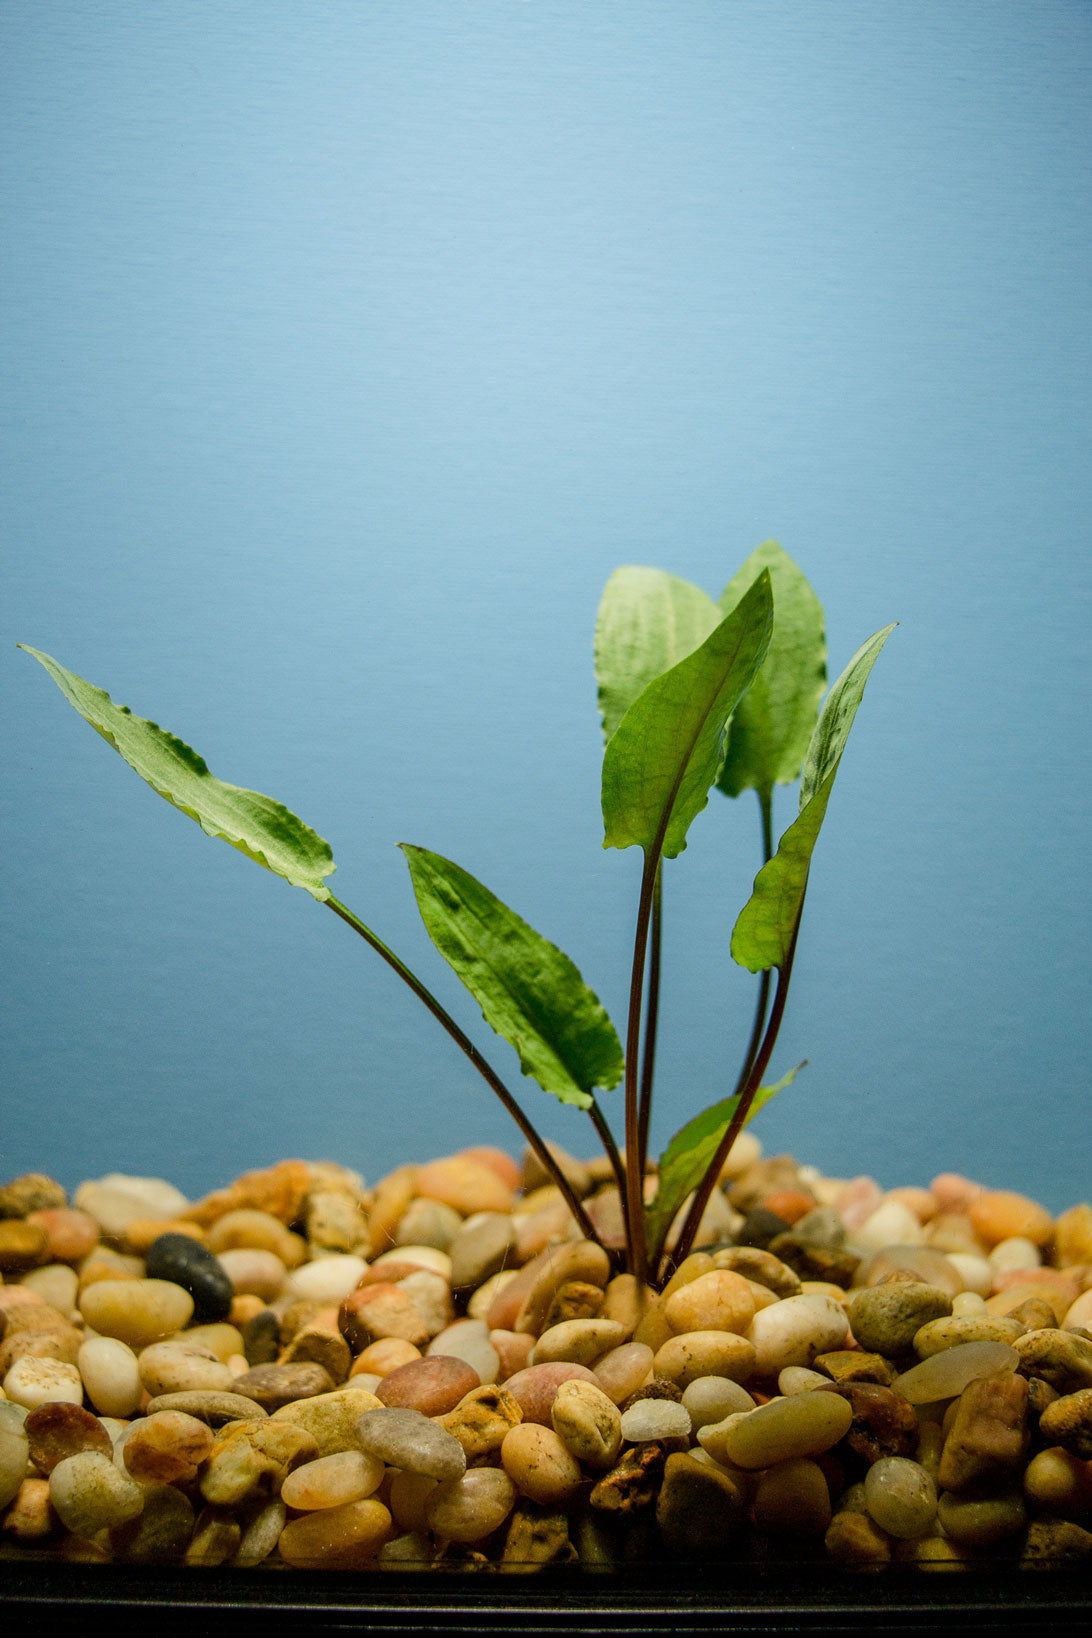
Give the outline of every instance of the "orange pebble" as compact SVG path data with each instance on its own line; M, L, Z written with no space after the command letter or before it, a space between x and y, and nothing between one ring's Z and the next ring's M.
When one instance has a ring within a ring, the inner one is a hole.
M160 1236L168 1233L181 1234L203 1244L206 1239L205 1231L199 1225L181 1219L140 1218L132 1221L126 1226L123 1237L123 1248L128 1253L139 1256L145 1256L151 1246Z
M422 1357L420 1351L415 1345L398 1337L385 1337L367 1346L358 1357L354 1364L353 1371L366 1371L383 1377L403 1365Z
M1013 1191L991 1190L980 1195L968 1207L967 1214L975 1230L990 1248L1013 1236L1025 1238L1037 1246L1046 1246L1053 1233L1053 1218L1041 1205L1029 1198Z
M230 1323L238 1327L243 1326L265 1309L267 1304L260 1298L252 1293L236 1294L233 1298L228 1318Z
M479 1160L457 1155L429 1162L419 1168L416 1181L416 1194L445 1204L467 1216L482 1211L511 1212L515 1189L504 1183L495 1169Z
M816 1199L800 1190L783 1189L770 1192L762 1197L759 1203L763 1208L772 1212L791 1225L799 1221L816 1207Z
M5 1285L0 1285L0 1313L20 1305L33 1304L45 1306L45 1299L35 1289L18 1285Z
M942 1173L933 1178L930 1190L937 1202L938 1209L942 1212L965 1212L973 1200L985 1191L984 1186L956 1173Z
M1026 1301L1032 1298L1039 1298L1046 1301L1055 1314L1056 1323L1060 1326L1069 1306L1066 1302L1063 1294L1050 1285L1025 1279L1021 1283L1012 1285L986 1299L986 1311L991 1314L1005 1316L1014 1312Z
M518 1186L521 1175L520 1167L513 1157L501 1149L489 1146L479 1146L465 1149L459 1152L462 1156L472 1159L491 1168L509 1188L514 1190Z
M1079 1283L1071 1274L1051 1268L1039 1267L1012 1270L995 1277L993 1289L995 1294L1009 1290L1017 1286L1047 1286L1065 1299L1067 1307L1075 1302L1080 1293Z
M88 1212L74 1208L48 1208L28 1214L27 1221L38 1224L45 1231L50 1258L58 1262L75 1262L92 1251L101 1238L100 1225Z

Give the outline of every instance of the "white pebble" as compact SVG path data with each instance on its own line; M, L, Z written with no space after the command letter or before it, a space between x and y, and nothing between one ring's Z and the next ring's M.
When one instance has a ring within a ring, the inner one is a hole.
M977 1317L988 1312L985 1298L977 1292L971 1291L960 1292L953 1300L952 1309L952 1318L972 1318Z
M920 1221L913 1211L901 1201L886 1199L853 1233L853 1242L858 1249L866 1251L879 1251L891 1246L918 1245L924 1243L924 1231Z
M756 1313L747 1334L756 1351L756 1374L772 1376L788 1365L810 1365L817 1354L843 1347L848 1331L846 1311L837 1300L821 1294L803 1294L784 1299Z
M66 1264L54 1263L31 1271L22 1276L21 1284L39 1294L45 1302L69 1318L75 1310L78 1286L78 1276L75 1269Z
M95 1336L82 1343L77 1354L78 1369L89 1399L97 1412L112 1417L127 1418L138 1408L142 1392L139 1364L135 1353L127 1344L115 1338Z
M435 1247L417 1244L400 1245L394 1250L383 1253L372 1262L372 1267L383 1267L388 1264L411 1263L424 1270L438 1274L446 1281L450 1280L452 1265L451 1257L444 1251Z
M687 1437L692 1430L691 1414L684 1405L673 1400L648 1398L638 1401L623 1413L621 1419L621 1433L624 1440L635 1443L674 1437Z
M956 1269L967 1291L986 1297L990 1295L993 1285L993 1272L988 1261L983 1257L971 1253L947 1252L947 1259Z
M287 1275L283 1288L293 1296L307 1298L325 1304L339 1303L357 1287L369 1267L365 1259L355 1254L328 1254L304 1264Z
M1030 1240L1021 1236L1013 1236L999 1242L988 1254L988 1263L996 1276L1014 1271L1040 1267L1042 1260L1039 1248Z
M495 1383L500 1369L499 1355L489 1340L488 1328L484 1319L466 1318L447 1326L427 1345L426 1353L444 1355L461 1359L476 1371L482 1384Z
M76 1366L52 1359L24 1355L15 1361L4 1377L3 1390L8 1399L31 1410L49 1402L63 1402L82 1405L84 1391L79 1371Z

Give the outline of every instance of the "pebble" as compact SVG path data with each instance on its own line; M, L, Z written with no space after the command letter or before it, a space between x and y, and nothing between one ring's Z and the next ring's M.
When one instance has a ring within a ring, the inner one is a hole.
M843 1346L848 1330L846 1311L836 1299L828 1296L801 1294L786 1299L756 1313L747 1334L754 1351L753 1371L760 1376L774 1376L787 1365L810 1366L816 1355Z
M17 1494L25 1476L29 1457L29 1442L25 1429L25 1417L17 1414L18 1407L8 1403L0 1402L0 1508L7 1507Z
M591 1367L597 1359L622 1344L626 1335L626 1327L615 1321L599 1318L570 1319L552 1326L543 1332L534 1346L530 1358L532 1364L559 1362L576 1363Z
M836 1393L816 1391L773 1401L752 1411L728 1417L725 1422L704 1427L699 1434L700 1443L715 1458L745 1469L759 1469L796 1457L811 1457L827 1451L848 1433L853 1419L850 1402Z
M106 1456L112 1455L112 1442L108 1432L99 1419L81 1405L66 1401L48 1401L29 1411L23 1425L29 1444L29 1458L41 1474L47 1477L61 1460L84 1451L97 1451Z
M653 1367L656 1375L667 1379L684 1388L699 1377L710 1375L726 1376L734 1380L747 1381L756 1371L757 1352L753 1342L730 1332L718 1330L685 1332L663 1343L654 1356Z
M385 1474L384 1461L361 1451L343 1451L315 1459L296 1468L285 1477L279 1494L286 1506L299 1511L312 1511L339 1506L366 1498L377 1490Z
M150 1345L141 1350L138 1360L140 1379L144 1390L152 1396L189 1391L232 1391L236 1379L227 1365L210 1349L187 1339L187 1333L181 1333L176 1340Z
M199 1242L182 1233L163 1233L154 1240L145 1254L145 1273L147 1277L173 1282L188 1292L194 1301L193 1316L199 1322L223 1320L228 1315L234 1293L231 1280L215 1255Z
M27 1354L17 1359L3 1378L3 1391L7 1399L30 1410L47 1403L58 1401L81 1405L83 1398L83 1386L78 1369L73 1365L47 1357L37 1357Z
M755 1401L742 1385L726 1377L711 1375L694 1380L684 1389L681 1402L690 1415L695 1432L704 1426L721 1421L730 1414L755 1408Z
M490 1339L485 1320L478 1318L459 1319L447 1326L429 1342L426 1352L429 1356L439 1354L463 1360L475 1371L482 1383L497 1382L500 1368L500 1356Z
M298 1401L330 1392L335 1385L329 1373L322 1365L312 1361L297 1361L292 1363L256 1366L234 1379L231 1391L254 1400L267 1412L273 1412Z
M437 1419L439 1424L456 1438L464 1450L468 1461L474 1461L499 1450L509 1429L522 1421L523 1417L519 1404L507 1390L489 1383L470 1390L450 1413Z
M516 1502L516 1489L508 1473L501 1469L482 1467L469 1470L462 1477L442 1484L427 1498L424 1511L428 1525L440 1539L464 1543L481 1541L504 1523Z
M137 1278L129 1280L101 1279L86 1287L79 1297L79 1308L85 1322L96 1332L123 1341L136 1350L174 1335L188 1323L194 1312L194 1301L190 1293L176 1283L158 1279Z
M952 1398L962 1393L971 1381L1007 1369L1014 1370L1020 1361L1016 1350L1005 1343L987 1340L959 1344L932 1355L898 1376L892 1385L896 1392L912 1404L927 1404Z
M804 1537L824 1535L831 1522L832 1510L829 1487L823 1469L815 1462L803 1456L779 1461L761 1474L752 1502L751 1510L755 1526L776 1536Z
M652 1370L655 1356L652 1348L643 1343L629 1342L612 1349L596 1360L594 1373L599 1386L616 1405L628 1398L648 1377Z
M410 1408L431 1417L442 1415L454 1409L466 1394L482 1384L477 1372L463 1360L445 1355L432 1355L405 1363L384 1376L376 1390L376 1395L385 1406Z
M975 1231L987 1248L991 1249L1003 1241L1015 1237L1026 1238L1036 1246L1047 1246L1053 1231L1053 1219L1041 1205L1027 1197L1012 1191L993 1190L980 1193L967 1207L967 1215Z
M177 1409L153 1412L133 1423L127 1432L123 1449L124 1466L139 1482L187 1486L193 1482L201 1465L211 1454L214 1443L213 1431L205 1422Z
M504 1387L521 1408L523 1420L550 1426L552 1410L556 1395L562 1383L574 1379L582 1379L599 1386L596 1376L585 1367L575 1363L549 1362L527 1367L507 1379Z
M213 1428L219 1428L227 1423L242 1420L261 1419L267 1412L253 1400L233 1392L193 1391L160 1395L148 1401L144 1413L151 1415L159 1411L173 1410L180 1411L197 1418Z
M951 1314L952 1296L939 1287L915 1281L894 1280L878 1286L866 1287L856 1292L849 1303L848 1316L853 1335L861 1347L896 1359L911 1350L915 1334L928 1322Z
M466 1470L466 1455L461 1442L418 1410L382 1406L363 1415L355 1422L355 1437L360 1448L395 1467L444 1482L458 1479Z
M667 1399L644 1398L629 1406L621 1415L621 1432L623 1440L634 1443L654 1440L686 1437L692 1432L692 1420L689 1412L683 1404Z
M368 1265L363 1257L351 1253L335 1254L320 1257L289 1272L285 1277L284 1290L294 1296L308 1298L323 1304L338 1304L356 1288L367 1271Z
M895 1456L881 1458L870 1466L864 1480L865 1499L869 1514L876 1524L890 1535L904 1540L927 1535L934 1527L937 1508L937 1489L932 1477L918 1462Z
M271 1420L275 1422L287 1422L305 1432L316 1445L316 1455L332 1454L342 1450L357 1448L355 1430L360 1417L369 1411L380 1408L381 1403L374 1394L353 1383L343 1388L313 1396L306 1400L293 1403L273 1412Z
M307 1514L286 1524L278 1540L279 1557L293 1568L351 1570L360 1568L372 1561L391 1533L391 1516L387 1508L373 1496Z
M464 1218L481 1211L510 1212L514 1202L514 1190L486 1163L464 1154L433 1161L417 1169L416 1194L451 1207Z
M561 1506L574 1496L583 1481L580 1465L564 1441L553 1428L530 1422L523 1422L509 1429L502 1443L500 1453L503 1468L518 1492L532 1501L547 1506Z
M121 1471L109 1456L96 1451L86 1451L71 1456L58 1463L49 1476L50 1501L65 1528L80 1537L93 1538L100 1531L124 1523L140 1514L144 1505L144 1493L140 1484Z
M89 1338L79 1347L77 1365L87 1397L98 1411L109 1416L128 1417L136 1410L140 1402L143 1389L137 1357L128 1345L115 1338L98 1336Z

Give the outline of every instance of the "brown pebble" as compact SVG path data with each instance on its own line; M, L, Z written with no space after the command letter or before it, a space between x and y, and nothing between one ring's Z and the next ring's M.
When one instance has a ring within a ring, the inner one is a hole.
M506 1388L490 1384L484 1384L469 1391L451 1411L437 1418L441 1427L452 1434L462 1446L470 1463L499 1450L508 1431L522 1421L523 1413L517 1401Z
M342 1301L338 1313L338 1324L351 1349L358 1353L371 1343L389 1337L399 1338L421 1348L429 1341L429 1329L411 1296L394 1283L385 1281L357 1288Z
M31 1410L23 1425L29 1444L29 1456L41 1474L48 1476L59 1462L82 1451L93 1450L108 1456L112 1453L112 1443L109 1433L97 1416L80 1405L58 1401L50 1401Z
M41 1225L13 1217L0 1220L0 1270L5 1274L17 1274L42 1265L48 1260L48 1243L45 1230Z
M270 1413L297 1400L331 1392L336 1385L327 1370L320 1364L306 1361L283 1365L278 1364L257 1366L235 1379L233 1391L255 1401L266 1411Z
M848 1382L831 1389L815 1390L822 1392L834 1391L848 1399L853 1412L853 1421L844 1441L847 1447L870 1464L888 1456L913 1456L916 1444L918 1424L915 1409L900 1394L883 1385L863 1382Z
M527 1367L507 1379L504 1386L520 1406L524 1420L552 1427L551 1416L554 1399L562 1382L576 1378L598 1384L598 1380L592 1371L580 1365L566 1362L550 1362Z
M28 1215L27 1221L42 1228L46 1236L48 1255L51 1260L64 1263L76 1263L94 1249L101 1237L101 1230L97 1221L87 1212L75 1208L57 1207L39 1210Z
M44 1174L28 1173L8 1181L0 1187L0 1220L12 1218L24 1218L34 1211L64 1207L67 1203L67 1196L62 1186L53 1179Z
M942 1452L937 1483L946 1490L959 1491L978 1485L1002 1483L1014 1470L1023 1468L1028 1446L1027 1409L1028 1391L1025 1379L1011 1371L973 1380L962 1392Z
M134 1423L123 1445L123 1459L128 1472L141 1483L187 1485L194 1479L201 1464L211 1454L215 1435L205 1422L183 1412L167 1410L144 1416Z
M23 1480L15 1497L3 1511L0 1531L17 1542L35 1545L56 1536L61 1530L60 1522L51 1504L48 1478L28 1477Z
M415 1409L430 1417L441 1416L454 1409L468 1392L481 1385L478 1373L462 1359L444 1355L429 1355L397 1367L382 1378L376 1389L376 1396L385 1406Z
M652 1504L660 1489L667 1455L660 1443L650 1442L634 1446L625 1452L620 1462L593 1486L589 1499L592 1507L606 1512L628 1514Z

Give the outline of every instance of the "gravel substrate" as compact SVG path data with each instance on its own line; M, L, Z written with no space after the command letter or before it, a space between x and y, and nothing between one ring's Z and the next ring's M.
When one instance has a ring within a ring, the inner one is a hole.
M1034 1200L946 1173L924 1186L881 1190L871 1178L829 1179L787 1156L765 1157L751 1133L738 1140L693 1251L657 1294L620 1271L621 1208L606 1165L557 1154L603 1244L584 1239L538 1162L483 1148L397 1170L372 1187L338 1164L283 1161L192 1203L165 1180L115 1175L81 1184L70 1199L51 1177L33 1173L0 1187L0 1558L309 1569L619 1567L689 1560L741 1565L810 1558L850 1567L966 1568L1001 1561L1030 1568L1092 1566L1092 1205L1078 1203L1056 1219Z

